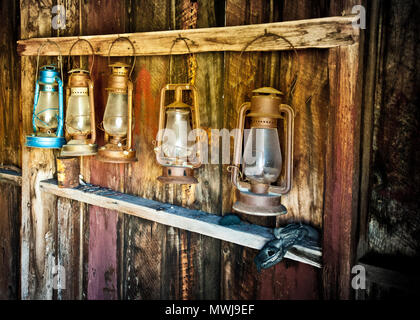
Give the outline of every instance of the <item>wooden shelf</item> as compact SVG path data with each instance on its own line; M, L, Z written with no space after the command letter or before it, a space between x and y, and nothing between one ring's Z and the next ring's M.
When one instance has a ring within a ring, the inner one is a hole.
M271 229L251 224L241 222L239 225L225 226L219 225L220 216L215 215L196 210L192 210L131 195L124 194L103 188L95 187L85 191L74 188L58 188L56 180L52 179L40 182L40 187L42 191L62 197L109 209L118 211L144 219L208 236L258 250L262 248L266 242L274 238ZM299 246L295 246L285 254L285 258L294 260L320 268L321 266L321 249L315 250Z
M22 178L20 173L12 170L2 169L0 167L0 181L4 181L7 182L20 186L22 185Z
M180 30L106 35L59 37L43 38L33 38L25 40L19 40L17 50L20 56L32 56L37 55L38 47L48 39L57 43L60 47L62 55L68 55L70 47L79 38L88 40L92 45L96 55L107 56L111 42L120 36L127 37L133 42L135 49L135 55L141 56L160 55L168 55L175 39L181 36L187 39L191 52L195 53L215 51L242 51L245 45L257 37L267 32L283 36L291 42L296 49L319 48L330 48L351 45L359 40L359 29L352 26L353 16L340 16L323 18L272 23L239 26ZM268 37L261 41L256 41L245 50L248 51L271 51L290 50L289 44L283 40L272 37ZM128 56L133 55L132 49L127 43L121 42L113 47L111 56ZM72 55L86 55L91 54L88 46L82 43L72 49ZM173 46L172 54L176 55L189 53L184 41ZM48 43L40 54L54 56L58 55L57 47Z

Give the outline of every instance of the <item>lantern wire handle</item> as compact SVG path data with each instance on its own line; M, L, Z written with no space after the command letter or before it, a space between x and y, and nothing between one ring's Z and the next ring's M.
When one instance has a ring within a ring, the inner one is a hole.
M173 40L170 50L169 55L169 63L166 74L169 70L169 81L171 84L172 68L172 56L173 58L172 52L175 45L178 41L183 41L185 44L187 48L190 55L191 56L194 54L191 52L190 47L188 44L187 40L192 43L194 42L190 39L186 37L182 37L182 36L180 33L177 38ZM193 74L195 73L194 71Z
M90 74L92 75L92 73L94 62L95 55L93 47L89 41L85 39L81 38L79 38L73 43L69 51L68 58L68 64L71 68L71 63L70 65L71 59L71 52L72 50L78 42L85 41L89 46L91 50L92 54L92 61L91 65L89 69ZM80 68L82 68L82 66L80 63Z
M288 93L288 94L292 94L293 92L298 79L298 76L300 68L300 63L298 54L296 49L292 43L285 37L274 33L269 32L268 33L266 28L263 34L257 36L246 44L241 51L239 58L241 58L243 53L245 52L247 48L255 42L263 38L266 38L273 37L276 39L281 39L285 41L293 51L296 58L297 65L294 76L293 76Z
M47 39L38 49L37 56L36 78L36 82L38 78L38 72L39 64L40 54L43 48L49 43L50 43L56 46L58 50L59 54L57 59L58 61L58 66L60 69L61 75L60 73L61 79L63 79L62 64L62 55L61 50L58 44L55 42L51 40Z
M109 48L108 55L108 65L110 65L110 56L111 50L113 46L116 42L120 40L124 40L129 42L133 50L133 59L132 66L131 70L129 74L129 78L131 79L131 76L134 69L136 60L135 49L133 42L127 37L121 37L119 36L118 38L114 39Z

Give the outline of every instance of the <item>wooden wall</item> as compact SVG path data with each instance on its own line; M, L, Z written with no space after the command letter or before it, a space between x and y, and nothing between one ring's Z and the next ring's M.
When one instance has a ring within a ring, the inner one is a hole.
M68 200L41 195L37 182L54 175L55 170L54 153L24 148L24 169L23 204L32 203L23 210L24 235L22 241L22 298L148 299L152 298L177 299L271 299L317 299L323 297L349 297L348 283L340 283L340 291L323 291L322 272L310 266L288 260L258 275L253 261L256 251L196 234L92 206L86 207ZM354 114L354 127L332 127L336 114L329 109L344 112L358 107L356 101L332 100L327 85L333 80L335 90L345 89L341 73L346 68L331 72L331 61L340 63L340 51L332 59L325 50L299 52L299 80L293 93L285 97L297 112L296 136L295 189L283 200L291 211L286 219L253 221L272 226L283 224L289 221L304 221L321 229L323 225L325 189L330 187L332 203L340 205L328 207L327 232L333 238L342 231L332 227L336 216L333 210L341 210L343 190L351 181L334 180L341 167L334 165L328 172L326 164L335 162L336 148L341 148L341 140L327 142L336 130L356 129L358 113ZM226 165L206 164L196 172L200 183L192 186L163 185L155 181L161 170L155 160L152 144L157 132L159 91L168 80L168 57L138 57L134 74L134 139L138 162L127 165L104 164L90 157L82 160L82 171L86 181L144 197L218 214L229 214L234 197ZM304 1L298 3L299 9L287 1L281 4L275 1L229 0L222 3L206 0L198 1L197 21L193 23L183 18L193 4L188 0L152 2L151 1L83 1L80 22L78 1L66 1L68 27L59 35L74 35L81 34L99 34L180 29L187 27L205 27L247 24L328 16L331 9L323 1L307 10ZM203 129L222 128L233 129L236 125L237 108L256 87L273 86L289 93L292 74L298 63L288 53L250 53L239 59L239 53L207 53L197 55L196 85L200 96L200 119ZM46 14L47 6L34 1L22 1L21 6L21 38L59 34L45 19L30 14L32 9ZM334 239L343 242L345 250L339 253L330 243L324 263L332 265L323 274L331 281L349 277L347 262L351 259L351 233L345 236ZM29 106L33 93L33 58L22 58L24 123L24 133L30 132L29 120L31 115ZM97 57L94 70L96 113L97 119L102 119L106 100L104 90L108 73L105 58ZM47 285L55 264L65 265L67 288L57 292ZM174 81L185 81L185 57L176 57L173 71ZM357 143L345 140L349 153L357 155ZM339 158L345 163L349 159L348 167L350 178L356 170L350 158ZM98 144L103 143L103 132L98 131ZM348 216L354 212L352 207L343 207ZM327 174L331 183L323 186ZM79 262L75 256L84 257ZM331 284L324 282L324 289ZM77 236L82 229L83 237ZM349 98L355 88L351 87Z
M21 166L21 122L19 104L20 72L20 65L16 50L16 43L18 36L19 8L14 1L1 1L0 6L0 16L3 17L0 27L0 65L2 69L0 77L0 169L18 171ZM20 254L19 243L21 186L0 178L0 276L0 299L17 299L19 295L19 258Z
M239 25L340 15L344 10L347 14L358 1L291 1L227 0L223 1L195 0L198 9L197 20L185 19L193 4L190 0L131 1L20 0L20 28L17 15L5 14L14 8L19 13L14 1L2 2L1 15L8 18L3 26L10 32L2 32L2 61L12 61L0 77L0 107L7 116L0 121L1 162L23 168L22 198L20 188L1 185L0 206L9 214L0 218L0 236L6 235L9 260L0 262L0 271L13 270L10 279L0 278L0 298L17 298L17 250L20 198L22 207L21 252L21 299L291 299L352 298L354 294L350 287L350 268L356 261L356 235L362 233L357 252L401 253L418 257L418 244L414 236L404 237L409 245L395 247L395 242L387 239L391 229L377 224L387 219L398 219L396 204L403 206L410 223L391 233L400 240L405 228L415 234L418 217L415 205L408 200L418 195L417 178L406 181L403 177L412 176L418 162L415 151L418 141L415 101L419 99L414 86L419 83L415 72L416 34L402 31L412 29L413 13L419 8L411 2L386 1L382 9L380 33L376 36L374 27L369 31L368 43L345 49L299 51L298 81L293 92L284 98L296 111L295 133L294 188L282 201L290 209L286 217L254 221L271 227L293 221L303 221L323 230L324 266L323 270L288 260L258 274L253 261L257 251L112 211L42 194L39 189L38 181L55 176L55 151L21 148L23 137L31 132L31 125L35 64L35 57L21 57L20 66L14 50L19 28L21 39L44 36L86 35ZM155 160L152 143L156 136L160 88L168 81L168 56L156 57L138 57L134 74L134 140L138 162L127 165L104 164L89 156L82 159L82 173L86 181L144 197L221 215L230 212L234 197L226 164L206 164L195 173L200 183L194 186L162 185L155 179L162 172ZM287 53L251 53L242 55L229 52L197 54L196 84L200 98L200 120L203 128L235 128L239 104L250 97L251 90L257 87L272 86L289 93L293 69L297 67L296 58ZM102 119L106 101L105 89L108 71L106 58L97 57L94 68L96 117ZM367 52L374 41L378 41L378 53L384 58L377 62L378 77L369 74L370 59L364 67L356 57L358 52ZM55 31L51 25L51 7L56 4L66 5L66 30ZM54 265L63 265L66 271L66 289L56 291L51 286ZM185 57L176 57L172 71L174 80L184 81ZM377 171L384 166L388 174L386 191L379 191L370 176L382 176ZM405 21L395 13L401 10L409 23L394 31L390 26ZM360 203L366 207L359 224L355 214ZM394 61L398 47L403 47L406 59ZM408 71L402 74L392 70L402 64ZM98 131L98 144L103 144L103 132ZM341 139L343 132L353 132L347 139ZM375 90L375 101L369 101L371 91ZM407 147L401 151L398 147L408 140ZM359 176L363 185L359 199ZM405 135L394 135L390 127ZM403 194L406 187L410 187L410 195ZM16 107L20 99L21 113ZM399 113L401 104L406 112ZM362 92L364 105L360 108Z
M380 299L418 295L417 290L420 280L417 274L419 266L420 248L419 236L420 228L420 199L419 169L420 165L419 98L420 77L418 72L420 51L419 38L420 27L417 20L420 13L420 4L416 1L372 1L369 8L370 16L368 27L375 31L369 33L367 50L371 58L366 68L366 81L369 85L365 94L366 120L372 123L370 130L366 130L366 141L363 176L366 194L361 205L361 216L360 237L358 249L362 261L377 270L376 281L368 281L367 290L359 295L359 299Z

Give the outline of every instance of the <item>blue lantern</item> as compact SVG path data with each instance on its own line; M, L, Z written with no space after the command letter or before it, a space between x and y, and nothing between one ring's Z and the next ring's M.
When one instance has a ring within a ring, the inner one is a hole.
M59 52L58 65L61 71L61 75L54 64L41 66L39 73L39 79L36 79L34 102L32 121L33 127L33 134L26 137L26 146L40 148L61 148L66 142L63 133L64 110L63 107L63 82L61 78L62 74L62 59L60 49L56 43L47 40L57 46ZM38 72L39 60L39 55L41 50L45 43L38 50L37 67Z

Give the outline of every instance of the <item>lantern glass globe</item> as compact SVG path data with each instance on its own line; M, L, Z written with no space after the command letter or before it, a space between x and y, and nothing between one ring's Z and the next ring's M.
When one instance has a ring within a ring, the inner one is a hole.
M47 129L56 129L58 125L58 113L59 99L58 92L54 91L40 91L37 105L35 109L35 113L36 117L35 120L35 124L38 128Z
M245 142L245 147L243 156L244 164L244 173L252 182L259 183L268 184L276 182L281 172L282 164L282 159L279 139L277 129L275 128L251 128L248 136Z
M71 90L71 94L68 99L68 102L66 118L66 128L67 132L71 135L76 134L86 135L90 133L91 129L90 108L88 93L88 88L76 88Z
M127 114L128 106L128 95L123 93L118 93L110 92L108 98L103 120L103 125L105 130L110 136L119 137L124 137L127 135L128 125L128 112Z

